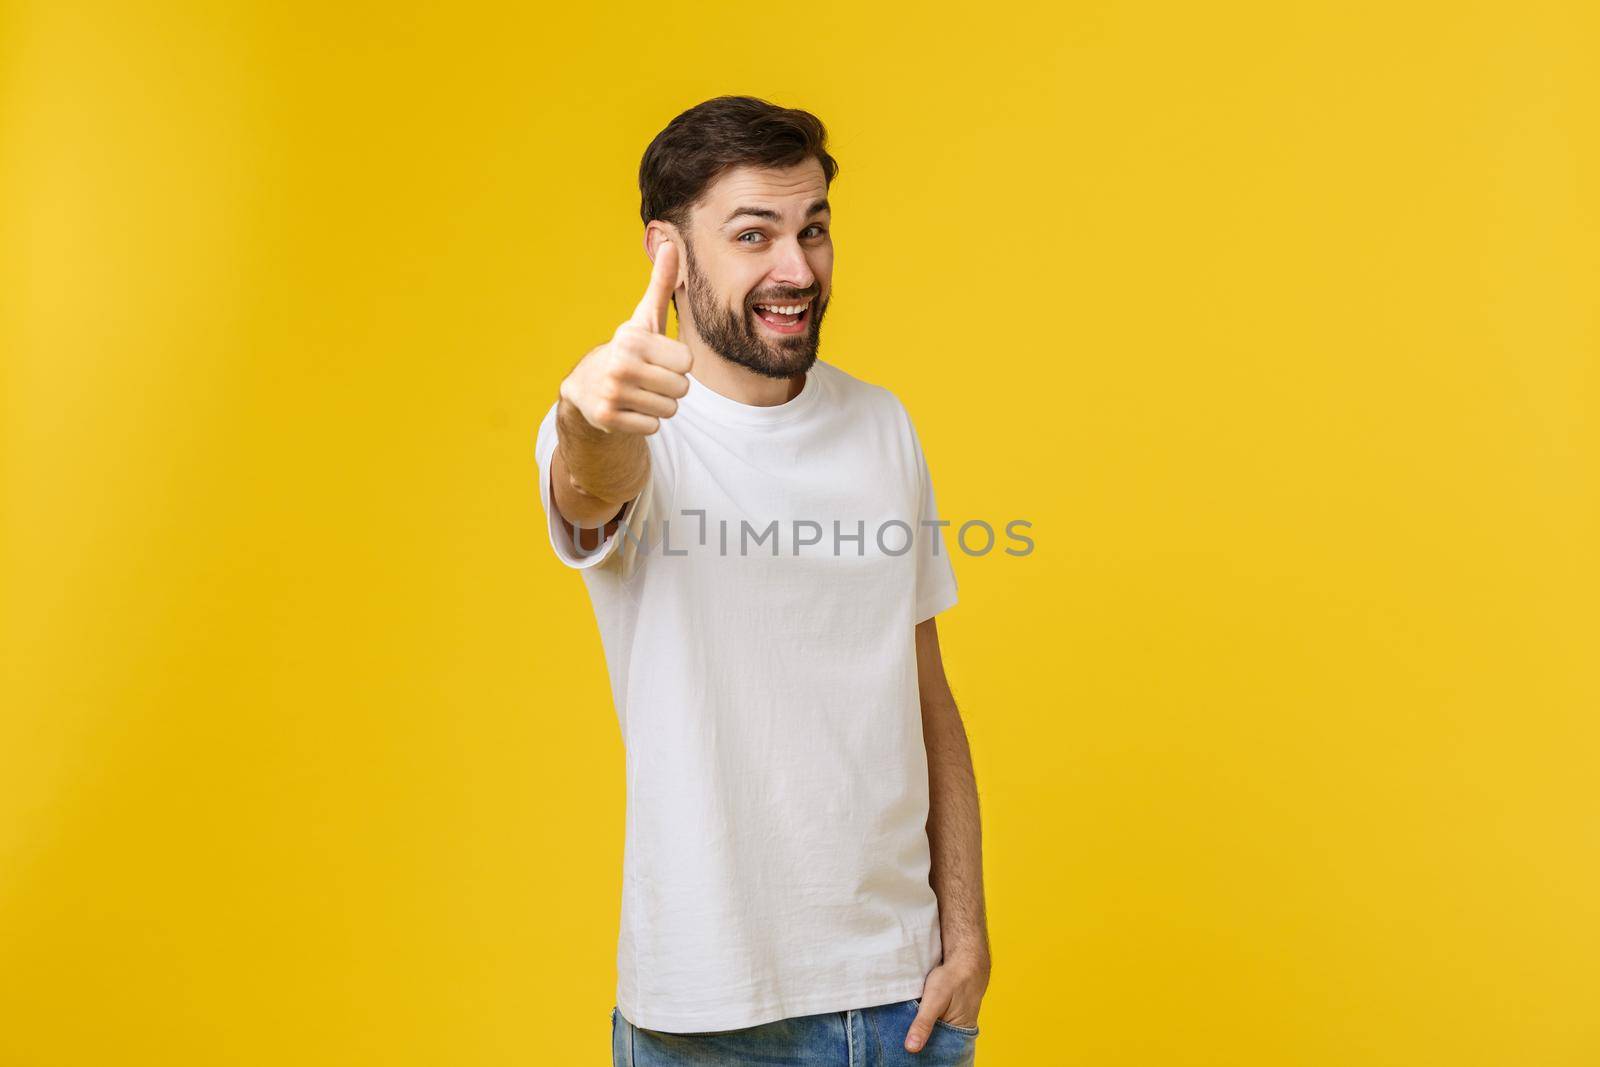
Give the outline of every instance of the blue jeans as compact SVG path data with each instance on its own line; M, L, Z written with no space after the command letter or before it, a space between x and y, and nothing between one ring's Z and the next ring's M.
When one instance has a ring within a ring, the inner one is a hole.
M612 1067L747 1067L751 1064L780 1065L787 1067L971 1067L975 1062L975 1045L979 1030L936 1020L927 1041L917 1053L908 1052L903 1043L919 1007L919 998L857 1009L793 1017L742 1029L700 1033L670 1033L635 1027L614 1006L612 1010Z

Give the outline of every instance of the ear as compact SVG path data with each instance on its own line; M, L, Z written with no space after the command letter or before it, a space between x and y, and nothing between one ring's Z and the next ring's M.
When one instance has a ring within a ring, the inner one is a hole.
M678 229L670 223L660 220L652 220L646 226L643 236L643 245L649 259L653 262L657 251L663 241L670 241L678 244L681 252L683 247Z

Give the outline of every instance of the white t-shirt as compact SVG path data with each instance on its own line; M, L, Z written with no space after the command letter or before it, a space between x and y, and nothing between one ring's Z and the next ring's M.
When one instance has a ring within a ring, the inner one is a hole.
M585 554L553 505L549 476L557 435L554 404L536 435L540 489L555 553L585 579L600 631L626 755L626 814L616 1004L635 1026L669 1032L731 1030L800 1015L852 1009L916 997L942 954L937 900L929 882L928 773L918 693L914 625L955 604L957 589L921 445L904 406L891 392L817 360L798 396L775 407L750 406L723 396L694 378L676 413L648 438L651 480L602 547Z

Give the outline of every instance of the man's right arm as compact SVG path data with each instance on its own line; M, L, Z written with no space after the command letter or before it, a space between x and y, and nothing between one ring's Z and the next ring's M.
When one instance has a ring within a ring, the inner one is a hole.
M650 458L643 436L625 433L609 433L599 430L586 419L574 402L562 396L557 405L557 443L552 462L552 498L564 520L586 532L615 519L648 481Z
M551 466L552 501L564 520L580 529L580 548L596 548L604 537L594 532L615 520L650 480L650 457L644 438L659 429L660 420L676 414L678 398L688 392L692 356L686 345L665 335L666 310L676 286L678 251L673 242L661 240L656 251L649 287L631 318L618 326L611 340L588 352L561 383L556 414L557 443Z

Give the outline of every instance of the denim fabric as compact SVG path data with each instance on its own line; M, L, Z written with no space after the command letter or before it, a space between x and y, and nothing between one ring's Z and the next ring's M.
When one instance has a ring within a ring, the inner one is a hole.
M774 1067L973 1067L978 1030L936 1020L926 1043L916 1054L905 1050L904 1039L919 1009L919 998L858 1009L793 1017L743 1029L697 1033L670 1033L639 1028L630 1023L614 1005L612 1012L612 1067L746 1067L754 1063Z

